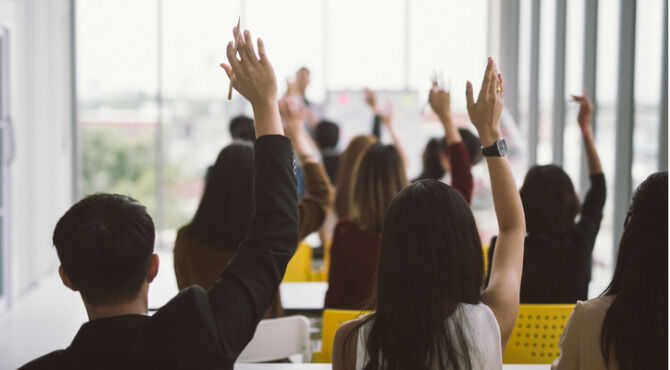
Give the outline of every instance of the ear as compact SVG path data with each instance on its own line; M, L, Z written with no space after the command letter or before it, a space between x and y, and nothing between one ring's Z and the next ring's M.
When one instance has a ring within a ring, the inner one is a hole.
M73 291L78 291L72 284L68 277L65 273L61 265L60 267L59 265L58 272L60 277L63 284L67 287Z
M147 273L146 282L150 283L154 280L158 273L159 267L159 258L158 254L154 253L151 259L151 263L149 269Z

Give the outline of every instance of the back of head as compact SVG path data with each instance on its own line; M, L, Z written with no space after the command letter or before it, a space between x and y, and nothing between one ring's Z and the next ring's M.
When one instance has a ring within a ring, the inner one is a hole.
M361 135L352 139L347 147L340 157L336 179L336 192L334 210L338 217L349 217L349 207L350 195L352 191L356 165L357 163L368 148L378 140L373 135Z
M455 331L445 331L444 321L460 303L479 304L483 273L481 243L473 215L468 205L459 193L447 185L437 180L421 180L407 187L396 196L388 210L383 227L378 266L377 291L377 308L367 345L367 352L378 365L372 368L383 369L410 369L428 368L426 361L430 364L441 364L443 368L469 368L467 352L457 351L459 347L466 351L468 346L457 322ZM387 366L381 366L380 351L383 355Z
M318 146L320 150L328 149L332 149L336 147L338 143L339 139L339 126L335 123L331 121L325 120L320 120L315 129L315 139Z
M481 149L481 140L474 134L469 129L459 128L458 130L466 147L470 160L472 167L478 163L482 160L483 156Z
M202 197L195 215L187 229L188 233L195 239L216 249L236 249L238 245L246 235L247 228L251 221L254 207L253 190L253 169L254 153L252 143L245 141L235 141L221 150L214 165L210 168Z
M447 146L444 137L440 138L431 138L426 145L423 155L423 169L421 174L417 180L433 179L436 180L440 179L444 176L446 172L441 163L441 156L447 156Z
M561 236L568 232L574 224L575 218L580 210L580 202L569 177L562 168L555 165L533 166L528 172L520 191L520 195L523 205L525 215L527 232L555 236Z
M605 317L601 337L601 349L605 360L609 361L609 353L613 355L620 370L662 368L667 368L668 328L668 181L667 171L650 175L638 188L634 194L619 247L616 267L612 281L604 294L616 296Z
M361 159L355 171L354 183L350 200L350 216L353 222L357 224L360 229L374 233L380 233L386 211L392 200L407 184L407 180L401 156L395 146L377 143L369 147Z
M122 195L110 194L96 194L87 197L75 204L61 217L54 230L53 239L63 270L74 287L79 290L84 300L90 305L105 305L129 302L136 298L146 278L153 253L155 234L154 225L144 206L133 199Z
M230 134L233 140L245 140L255 142L256 137L255 132L255 128L253 119L244 115L240 115L235 117L230 121L229 128Z

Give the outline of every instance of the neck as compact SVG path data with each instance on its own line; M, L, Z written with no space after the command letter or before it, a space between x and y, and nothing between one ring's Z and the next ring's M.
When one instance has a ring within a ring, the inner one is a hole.
M123 315L129 315L133 314L146 315L148 311L147 299L146 296L141 296L129 302L110 305L91 305L84 302L88 314L89 320L93 320Z

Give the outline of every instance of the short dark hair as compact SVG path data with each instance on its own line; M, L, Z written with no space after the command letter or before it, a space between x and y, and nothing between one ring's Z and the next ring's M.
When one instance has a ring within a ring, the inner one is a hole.
M570 178L561 167L554 165L533 166L528 172L520 191L520 195L525 215L527 232L555 236L561 236L568 232L574 224L575 218L580 211L581 205Z
M337 146L339 139L339 126L335 123L331 121L327 120L320 120L315 129L315 139L317 144L321 150L334 148Z
M254 142L256 138L255 131L254 123L253 119L247 116L243 115L238 115L233 118L230 122L229 127L230 134L233 139L239 139Z
M54 230L53 241L63 269L73 286L79 291L86 302L95 305L99 305L128 302L136 298L148 272L154 247L155 233L154 224L145 207L135 200L127 196L115 194L94 194L83 199L74 205L61 217Z

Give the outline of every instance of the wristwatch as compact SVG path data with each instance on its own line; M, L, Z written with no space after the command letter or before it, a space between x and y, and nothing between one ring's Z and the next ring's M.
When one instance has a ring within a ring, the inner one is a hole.
M499 140L491 146L487 147L483 147L481 148L483 156L494 156L501 157L506 155L508 151L506 140L504 138Z

